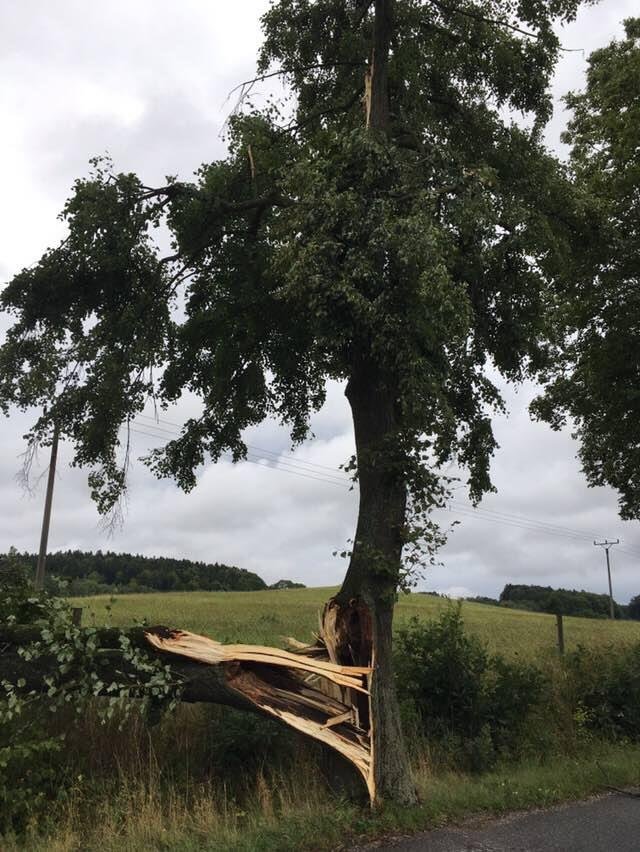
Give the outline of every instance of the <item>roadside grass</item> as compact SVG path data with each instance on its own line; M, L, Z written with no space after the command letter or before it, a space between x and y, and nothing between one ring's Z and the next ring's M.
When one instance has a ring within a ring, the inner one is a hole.
M48 833L34 831L18 843L6 837L2 848L9 852L153 852L160 850L176 852L294 852L346 849L389 834L395 836L435 828L470 817L499 815L510 811L549 806L602 791L609 785L617 787L640 784L640 747L591 744L579 758L553 758L541 764L531 762L501 768L478 777L447 772L436 776L425 761L415 769L422 804L414 808L389 807L376 813L335 798L324 788L313 765L302 755L288 770L269 777L258 772L242 806L221 786L201 785L189 790L173 787L153 760L135 778L125 774L109 787L84 790L79 783Z
M91 713L60 727L67 731L64 780L45 817L40 816L20 838L0 837L2 852L156 852L205 852L275 852L347 849L378 837L425 830L476 815L493 815L530 807L545 807L614 787L640 784L640 745L597 740L567 702L555 645L555 617L469 603L462 605L465 629L481 638L492 652L542 665L551 676L548 706L552 716L532 717L523 754L478 775L452 771L439 741L428 745L414 732L414 772L422 803L416 808L388 807L375 813L335 796L326 785L317 747L267 719L216 706L182 705L151 728L140 714L104 725ZM130 625L145 620L203 632L223 641L282 645L284 635L308 638L318 622L318 613L333 588L242 593L204 592L129 595L76 599L84 608L83 623ZM565 623L567 646L617 649L640 641L640 623L566 618ZM397 626L415 616L424 621L438 617L450 605L446 600L424 595L408 595L399 600Z
M335 591L331 588L252 592L187 592L120 595L111 600L107 595L75 599L74 604L84 608L83 623L111 623L115 626L127 626L144 619L150 624L163 624L203 633L223 642L239 642L283 646L283 636L292 636L306 642L317 627L322 606ZM556 650L556 625L554 616L466 602L463 606L465 629L483 640L491 651L509 658L517 657L533 660L552 658ZM574 650L578 645L593 648L611 644L619 646L640 641L640 622L564 617L566 651ZM436 618L448 605L448 600L427 595L409 594L400 596L396 610L395 624L399 628L413 616L426 620Z

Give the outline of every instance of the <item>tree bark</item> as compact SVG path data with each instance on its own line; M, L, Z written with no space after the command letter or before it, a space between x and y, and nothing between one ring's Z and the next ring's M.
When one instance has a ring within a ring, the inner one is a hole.
M324 610L324 636L335 636L335 660L344 664L373 666L374 672L368 701L360 700L360 723L370 728L373 773L377 804L390 800L407 804L415 803L417 797L402 731L393 670L392 639L393 612L400 571L406 506L406 485L389 456L398 429L396 401L391 380L385 381L374 368L359 368L349 380L346 392L352 411L357 455L360 499L357 527L349 566L341 590Z
M393 453L399 426L397 398L397 383L392 375L385 374L373 356L362 355L355 362L345 392L351 407L354 426L360 499L357 527L349 567L340 592L325 608L323 619L325 640L339 663L374 666L369 699L359 698L360 724L370 729L372 766L377 805L386 799L406 804L416 803L417 797L401 725L393 671L392 630L395 597L400 576L407 494L406 483L394 464ZM389 136L390 115L388 62L394 23L394 0L375 0L371 62L365 83L367 128L383 136Z
M375 0L375 12L372 53L366 88L369 94L367 107L367 127L388 134L389 128L388 58L393 27L394 4L393 0Z

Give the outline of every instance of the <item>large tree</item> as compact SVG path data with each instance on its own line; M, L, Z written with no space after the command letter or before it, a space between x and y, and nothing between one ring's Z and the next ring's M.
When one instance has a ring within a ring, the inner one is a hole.
M412 802L414 796L393 685L391 638L394 598L406 568L401 555L435 535L428 513L447 493L441 466L454 460L467 473L472 499L491 488L488 465L495 447L490 410L501 405L500 393L487 372L488 365L514 381L544 361L545 306L570 242L566 184L559 168L540 143L540 133L552 110L547 86L560 49L552 24L573 18L580 0L356 0L276 0L263 19L265 37L258 72L282 74L293 93L289 105L241 109L230 122L228 157L201 167L193 181L148 188L136 175L112 173L109 163L96 161L90 178L78 180L62 214L69 231L64 242L14 278L2 293L2 307L17 317L0 352L0 404L42 407L30 439L47 444L54 425L75 447L75 463L91 467L90 486L101 511L110 511L126 485L126 452L120 432L152 397L166 406L188 391L202 399L201 415L186 422L180 436L146 459L154 471L191 489L200 463L230 450L236 460L244 457L243 429L272 415L289 425L294 443L306 439L310 414L323 403L327 380L342 380L353 415L360 505L357 525L343 588L324 610L325 628L334 638L338 663L376 666L370 703L362 701L359 718L365 730L375 718L372 755L377 796ZM162 257L152 235L161 223L171 229L172 253ZM519 126L506 117L512 110L524 115Z
M564 138L571 146L571 169L589 227L579 230L574 262L557 303L558 345L546 376L547 392L533 404L535 413L560 429L570 419L580 444L579 456L590 486L609 485L618 490L621 517L628 519L640 517L640 98L640 18L625 20L626 37L594 52L589 58L585 91L567 95L566 101L573 114Z

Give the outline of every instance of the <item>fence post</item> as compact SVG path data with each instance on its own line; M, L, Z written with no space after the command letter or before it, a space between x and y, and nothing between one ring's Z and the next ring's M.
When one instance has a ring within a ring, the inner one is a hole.
M71 613L72 611L72 623L77 626L81 626L82 612L82 607L73 607Z
M564 637L563 620L563 614L556 614L557 636L558 651L561 656L565 653Z

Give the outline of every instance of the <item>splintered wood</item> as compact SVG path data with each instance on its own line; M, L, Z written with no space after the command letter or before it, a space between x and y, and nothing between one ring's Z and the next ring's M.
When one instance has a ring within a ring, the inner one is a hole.
M254 645L226 645L204 636L184 631L145 632L146 640L158 650L192 659L207 665L222 667L227 684L263 712L279 719L291 727L333 748L353 764L362 775L372 802L376 796L372 760L369 702L372 668L366 665L342 665L338 663L334 631L326 623L318 645L306 646L294 640L289 643L297 649L295 653L281 649Z

